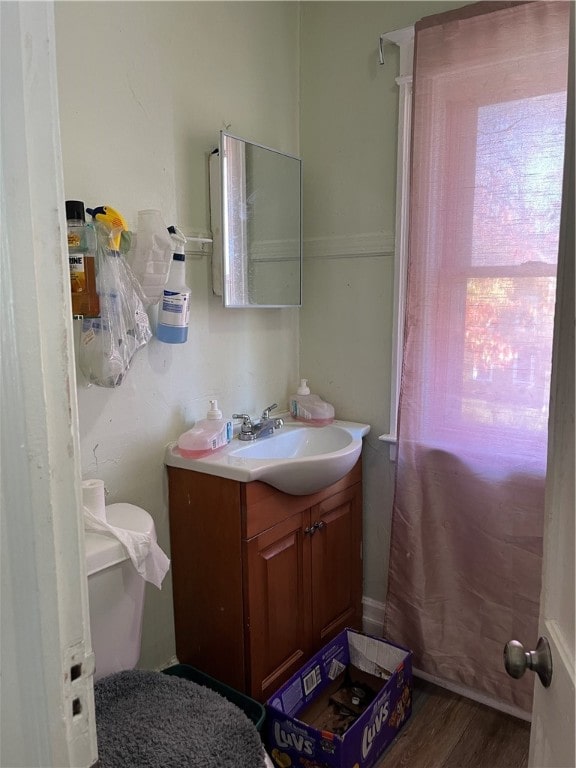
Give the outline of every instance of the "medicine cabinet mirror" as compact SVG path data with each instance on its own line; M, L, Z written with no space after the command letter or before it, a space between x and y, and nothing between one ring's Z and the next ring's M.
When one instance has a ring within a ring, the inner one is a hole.
M302 163L299 158L243 139L222 131L218 150L211 155L210 168L211 212L213 243L212 272L214 293L223 297L224 306L231 308L263 308L301 306L302 296Z

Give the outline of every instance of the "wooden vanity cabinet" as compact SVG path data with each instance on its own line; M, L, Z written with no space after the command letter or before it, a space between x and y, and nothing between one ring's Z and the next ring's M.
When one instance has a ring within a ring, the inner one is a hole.
M306 496L291 496L260 482L244 483L168 466L172 570L177 657L181 663L188 663L260 701L264 701L313 654L345 627L361 628L362 568L362 497L360 460L350 473L330 487Z

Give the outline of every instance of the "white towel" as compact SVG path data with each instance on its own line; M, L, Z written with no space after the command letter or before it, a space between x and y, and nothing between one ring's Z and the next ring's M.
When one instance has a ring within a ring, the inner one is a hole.
M82 483L83 507L85 529L114 537L120 541L137 571L145 580L151 582L159 589L171 562L158 544L154 536L147 534L114 526L107 522L104 501L104 485L102 480L89 480Z

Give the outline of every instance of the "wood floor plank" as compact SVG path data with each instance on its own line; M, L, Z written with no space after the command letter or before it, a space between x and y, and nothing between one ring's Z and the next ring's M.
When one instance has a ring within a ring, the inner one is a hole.
M444 768L524 768L527 764L530 724L479 705L473 719L452 751L444 764Z
M382 761L378 764L378 768L439 768L458 743L474 716L474 709L469 701L443 689L431 687L425 696L423 703L415 707L410 719L393 743L384 754Z
M530 727L527 723L415 678L414 685L413 710L411 718L385 752L376 768L524 768L527 764Z

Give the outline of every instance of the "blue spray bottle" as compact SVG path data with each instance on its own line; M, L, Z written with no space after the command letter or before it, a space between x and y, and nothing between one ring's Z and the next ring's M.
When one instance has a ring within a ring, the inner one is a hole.
M187 339L188 332L190 296L191 292L185 282L185 248L186 238L176 226L169 226L168 231L171 235L174 246L174 250L168 279L164 289L158 315L158 322L156 335L159 340L166 343L184 343Z

